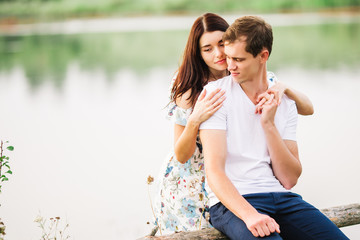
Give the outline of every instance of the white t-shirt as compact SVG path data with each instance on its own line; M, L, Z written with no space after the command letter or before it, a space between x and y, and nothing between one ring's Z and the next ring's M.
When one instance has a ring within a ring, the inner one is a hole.
M211 82L204 87L209 94L218 87L225 90L226 99L222 107L210 118L200 125L200 129L219 129L227 131L227 151L225 167L226 174L239 192L242 195L253 193L270 192L283 192L288 191L281 184L274 175L270 164L271 162L263 129L260 122L260 114L255 114L255 106L245 93L239 84L231 79L231 75L227 77ZM284 95L275 115L275 124L283 140L284 139L296 141L297 111L295 102ZM210 206L215 205L219 200L207 185L210 201ZM270 88L274 83L268 80Z

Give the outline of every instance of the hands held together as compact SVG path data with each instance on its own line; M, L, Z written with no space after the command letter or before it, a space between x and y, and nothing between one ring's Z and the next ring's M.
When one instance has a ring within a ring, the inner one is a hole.
M257 113L261 114L261 122L262 124L269 123L273 123L277 107L280 105L281 101L286 89L286 86L283 84L278 82L274 86L270 88L265 92L259 95L257 99L257 104L255 109L255 113Z
M221 108L226 98L225 91L218 88L206 96L206 88L199 96L189 120L193 121L197 124L200 124L210 118L217 110ZM262 123L273 121L276 112L277 106L279 106L281 102L281 99L285 92L286 87L283 83L277 82L274 86L270 88L265 92L259 95L257 99L257 104L255 109L255 113L261 114Z

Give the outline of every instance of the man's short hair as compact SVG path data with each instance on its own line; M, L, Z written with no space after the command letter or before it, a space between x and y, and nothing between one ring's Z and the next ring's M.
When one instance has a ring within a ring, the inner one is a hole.
M235 21L226 31L223 36L223 41L225 42L232 43L236 41L236 40L240 40L241 37L245 37L246 47L246 51L250 53L255 57L265 48L269 51L269 56L272 49L273 38L272 27L261 18L256 16L245 16L237 19Z

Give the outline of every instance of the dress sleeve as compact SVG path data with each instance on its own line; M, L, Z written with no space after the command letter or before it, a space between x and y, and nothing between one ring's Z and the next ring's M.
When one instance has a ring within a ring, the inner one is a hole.
M169 98L170 102L167 107L167 118L176 124L183 126L187 125L187 121L192 111L192 108L186 109L184 109L180 107L173 101L171 101L171 91L176 78L176 75L175 75L171 82L169 89Z
M186 109L184 109L180 107L173 102L170 102L169 106L168 104L167 118L176 124L183 126L187 125L187 121L192 111L192 108Z
M274 73L269 71L267 73L267 78L270 82L274 83L274 84L278 82L278 80Z

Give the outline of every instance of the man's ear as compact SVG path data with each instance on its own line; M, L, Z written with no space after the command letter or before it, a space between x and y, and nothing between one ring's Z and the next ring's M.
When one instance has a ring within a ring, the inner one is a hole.
M268 61L269 56L269 52L265 47L260 53L260 59L261 63L266 63L267 59Z

